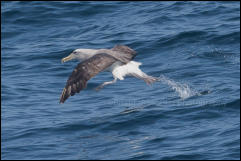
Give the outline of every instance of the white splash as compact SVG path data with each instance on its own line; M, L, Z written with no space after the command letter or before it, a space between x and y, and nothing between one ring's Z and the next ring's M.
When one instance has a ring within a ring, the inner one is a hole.
M164 83L168 85L174 90L175 90L182 99L186 99L196 94L196 92L192 91L188 85L186 84L182 84L178 82L175 82L175 81L168 78L163 75L162 76L161 74L159 78L161 82L162 80L162 83Z

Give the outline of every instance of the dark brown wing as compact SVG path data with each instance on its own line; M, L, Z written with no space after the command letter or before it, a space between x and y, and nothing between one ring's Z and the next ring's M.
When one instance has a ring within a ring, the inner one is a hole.
M87 86L87 81L114 63L116 60L115 58L107 54L103 53L95 55L94 56L80 63L79 63L70 76L67 82L65 87L62 92L60 99L60 103L64 103L66 99L70 96L72 96L76 93L78 93Z
M129 47L124 45L116 45L110 50L122 52L135 56L136 55L136 51L135 51Z
M99 53L105 53L115 58L119 61L125 64L129 62L136 56L136 52L132 49L126 46L122 45L117 45L115 46L111 49L100 49L96 52Z
M127 63L133 59L134 59L135 55L136 57L137 52L127 46L123 45L115 45L111 50L119 53L118 55L123 57L125 61L126 60L128 60L124 63Z

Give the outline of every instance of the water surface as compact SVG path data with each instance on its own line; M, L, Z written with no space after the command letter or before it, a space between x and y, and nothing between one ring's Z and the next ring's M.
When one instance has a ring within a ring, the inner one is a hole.
M2 104L1 125L2 129L1 138L1 151L2 159L236 159L240 159L240 2L1 2L1 68L1 98ZM143 81L133 78L127 78L96 92L94 88L105 81L109 81L113 79L110 73L102 73L89 81L87 89L70 98L63 104L59 104L59 97L68 77L78 62L74 60L61 65L61 59L77 48L111 48L116 44L127 45L139 52L135 60L143 63L141 69L149 75L160 77L160 81L149 87Z

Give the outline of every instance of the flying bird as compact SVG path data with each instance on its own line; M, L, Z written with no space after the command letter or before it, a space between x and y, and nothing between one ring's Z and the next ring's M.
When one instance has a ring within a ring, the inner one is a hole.
M139 67L142 63L131 60L136 56L137 52L127 46L123 45L116 45L111 49L77 49L73 51L70 55L62 59L62 63L71 60L76 59L81 62L77 65L68 79L65 87L62 92L60 99L60 103L64 103L69 97L74 95L84 89L87 85L87 81L98 74L100 72L104 71L108 71L112 73L114 79L111 81L105 82L96 88L96 90L100 90L102 88L106 85L114 83L118 80L124 80L124 76L132 76L144 80L148 85L158 80L158 78L150 76L140 70Z

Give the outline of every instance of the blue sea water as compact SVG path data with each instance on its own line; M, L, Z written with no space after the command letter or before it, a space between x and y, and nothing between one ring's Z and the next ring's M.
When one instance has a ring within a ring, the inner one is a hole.
M240 160L240 2L102 2L1 2L1 158L5 160L14 159L223 159ZM149 75L159 77L160 81L149 87L141 80L129 77L112 85L107 86L97 93L94 88L103 82L112 80L112 74L105 72L101 73L88 82L88 87L83 91L71 97L63 104L59 104L59 99L67 79L78 62L72 61L61 64L61 59L77 48L111 48L117 44L127 45L138 52L135 61L142 62L141 69Z

